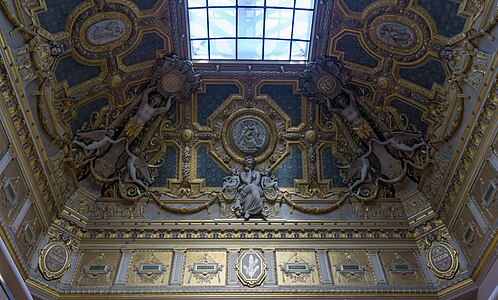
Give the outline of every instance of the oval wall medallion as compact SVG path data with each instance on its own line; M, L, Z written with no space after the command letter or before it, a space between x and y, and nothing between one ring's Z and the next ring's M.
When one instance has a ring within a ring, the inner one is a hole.
M116 19L105 19L91 25L86 31L86 37L89 43L95 46L103 45L108 44L119 39L124 35L125 31L125 25L122 20Z
M64 243L60 242L50 242L40 251L39 260L39 267L41 272L43 276L46 280L51 280L56 279L62 276L66 270L70 267L69 257L70 253L67 247Z
M427 255L427 265L429 268L437 277L447 279L452 279L458 271L459 260L458 262L458 253L451 245L446 242L434 242L428 250Z
M379 39L386 44L394 47L401 48L409 48L414 44L415 40L415 34L413 30L407 26L400 23L394 22L381 22L376 29L376 34Z

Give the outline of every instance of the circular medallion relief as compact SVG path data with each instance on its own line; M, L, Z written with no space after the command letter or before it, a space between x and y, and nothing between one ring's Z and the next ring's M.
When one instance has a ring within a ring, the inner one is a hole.
M232 130L231 134L233 143L239 151L245 154L253 154L261 151L268 143L268 130L266 126L260 121L254 117L245 117L238 120L235 124Z
M230 158L240 163L243 163L245 157L249 155L253 156L259 164L268 158L274 152L277 142L276 135L276 126L274 121L262 110L254 108L242 108L231 114L223 126L222 131L226 133L222 135L221 139L223 147Z
M328 75L321 76L318 81L317 84L318 89L323 93L326 94L333 93L336 88L337 84L335 79L333 76L326 74Z
M178 91L182 88L185 79L172 72L163 76L161 83L163 90L169 93L174 93Z

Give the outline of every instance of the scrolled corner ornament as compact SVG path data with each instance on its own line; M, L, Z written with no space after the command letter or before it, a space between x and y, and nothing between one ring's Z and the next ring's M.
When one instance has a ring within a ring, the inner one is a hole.
M445 279L452 279L458 271L459 264L458 255L458 251L454 249L451 245L446 242L441 242L437 241L432 243L427 252L427 266L437 277Z
M70 240L66 236L62 236L60 240L53 240L47 244L44 248L40 250L39 255L39 268L42 275L46 280L52 280L60 278L71 265L69 260L70 256Z
M261 285L265 280L268 267L263 256L259 250L250 249L242 252L239 256L235 268L237 272L237 276L243 285L253 287Z

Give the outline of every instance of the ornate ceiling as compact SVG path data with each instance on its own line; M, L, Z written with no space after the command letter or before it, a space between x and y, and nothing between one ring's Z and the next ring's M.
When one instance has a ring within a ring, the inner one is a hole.
M188 58L184 4L172 2L84 2L74 1L61 6L57 3L46 2L46 7L30 7L36 31L42 38L31 42L31 47L50 49L52 55L37 58L39 64L49 73L42 85L47 90L38 99L45 132L62 146L73 140L73 146L64 149L71 158L77 181L96 197L123 198L136 202L149 184L157 192L155 199L164 195L175 198L185 195L196 198L209 194L222 183L231 168L240 168L245 156L254 154L260 170L268 167L280 181L280 187L303 198L313 195L326 199L345 186L355 186L350 192L363 201L379 198L402 197L413 192L429 164L429 151L451 138L461 124L462 100L450 89L462 83L464 78L450 80L451 73L465 72L473 45L453 46L465 38L473 23L482 13L483 7L476 2L461 3L446 1L435 4L425 1L337 1L318 4L312 59L318 62L308 66L287 64L195 63L193 68L180 60ZM234 144L248 122L265 136L254 151L245 151ZM342 114L332 108L334 97L346 89L353 91L360 120L353 120L356 113L344 108ZM137 168L138 179L130 181L130 171L119 171L126 165L125 148L137 147L139 160L153 167ZM164 100L158 107L172 106L164 114L140 105L152 90L159 92ZM368 159L372 169L364 180L357 148L373 149ZM157 59L165 55L178 55L162 69ZM82 151L82 147L105 137L107 130L109 140ZM130 118L148 130L132 132ZM360 134L353 123L363 121L366 132ZM99 171L99 164L104 164L113 170ZM200 77L203 84L192 94ZM172 95L172 102L166 105L166 99ZM394 139L383 137L387 131ZM443 57L444 52L457 58ZM336 57L337 61L319 58ZM341 72L331 67L332 62Z
M313 243L322 240L328 254L316 254L318 265L342 265L344 258L374 270L381 261L385 269L399 261L415 267L412 279L418 285L441 290L446 282L422 272L420 257L435 240L449 246L449 254L458 244L444 242L467 230L466 220L455 233L456 216L465 221L461 205L454 204L476 151L466 143L489 149L496 130L496 102L492 91L496 61L496 45L490 37L497 19L493 4L480 1L424 0L355 0L317 1L310 63L306 65L285 62L189 61L185 5L184 1L125 0L63 1L51 0L0 2L5 19L1 46L9 45L14 91L23 98L9 107L12 117L22 113L29 127L23 140L37 139L33 143L19 142L30 157L28 186L34 181L40 232L67 233L80 251L74 262L84 273L54 284L60 292L71 286L106 286L112 282L132 286L143 277L139 270L126 280L108 279L86 269L86 265L102 265L105 260L116 269L120 261L168 261L170 269L181 256L190 267L190 279L180 278L164 264L150 283L161 287L157 280L197 285L230 285L235 275L215 264L223 261L235 264L234 255L221 249L236 238L235 246L243 249L244 239L251 238L251 247L259 248L263 237L282 247L291 239L299 240L296 250L275 251L271 259L266 252L239 252L240 267L254 263L254 258L280 264L284 278L313 286L339 280L345 273L338 267L326 274L311 263ZM200 241L192 253L160 252L153 254L120 255L115 249L170 247L171 240L179 238L184 245L203 238L222 241L222 247L199 254ZM348 284L364 290L374 282L383 283L377 271L362 277L345 279ZM364 243L389 250L399 246L378 246L391 241L403 248L371 257L356 248ZM359 241L350 254L329 250L336 240L345 243L349 238ZM202 276L193 269L199 263L216 265L216 276ZM435 276L464 281L468 273L455 269ZM405 285L403 277L386 269L390 286ZM288 269L292 263L302 263L306 276L297 275ZM243 286L258 286L264 281L250 279L238 277ZM32 277L45 282L48 276L37 273ZM475 253L464 258L470 263L478 258ZM9 60L3 59L4 69L9 70ZM115 247L105 246L108 239Z

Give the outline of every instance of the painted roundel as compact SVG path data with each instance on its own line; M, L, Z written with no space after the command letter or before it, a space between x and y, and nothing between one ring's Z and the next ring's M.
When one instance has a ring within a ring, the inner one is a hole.
M111 51L116 55L129 49L131 45L135 42L137 35L136 25L137 13L131 8L121 4L114 3L110 3L100 7L93 6L79 14L72 25L72 35L77 36L79 42L75 47L78 53L84 57L90 59L101 59L107 57Z

